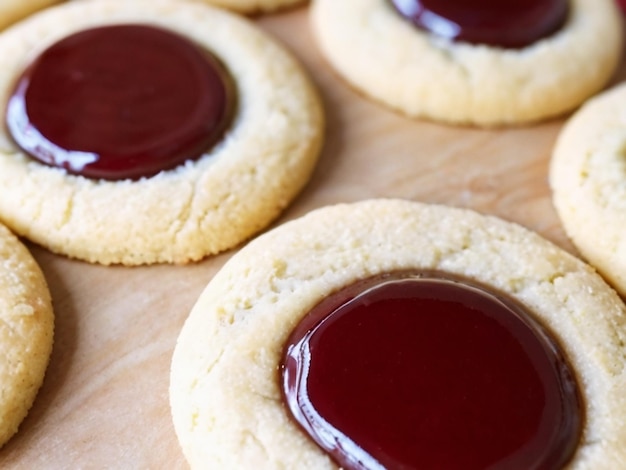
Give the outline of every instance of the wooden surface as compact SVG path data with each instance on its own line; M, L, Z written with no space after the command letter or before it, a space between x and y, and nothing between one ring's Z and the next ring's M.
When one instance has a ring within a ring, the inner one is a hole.
M160 266L133 268L93 266L54 255L39 247L29 245L48 279L56 312L55 345L45 381L31 412L16 435L0 452L0 468L187 469L172 427L167 393L170 359L179 330L201 290L233 252L187 266ZM328 116L327 144L310 184L277 222L283 222L326 204L378 197L395 197L471 208L522 224L572 252L553 209L546 175L551 149L563 121L558 120L531 127L503 130L486 130L450 127L405 119L358 95L330 70L313 43L307 19L307 7L254 20L286 43L308 67L323 96Z

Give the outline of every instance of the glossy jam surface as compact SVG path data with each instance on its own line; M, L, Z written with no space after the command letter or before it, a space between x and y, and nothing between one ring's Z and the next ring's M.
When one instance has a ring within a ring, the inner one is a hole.
M296 422L340 465L350 469L544 469L559 469L570 460L578 444L583 419L576 382L560 350L543 329L516 305L484 290L451 279L395 275L361 282L330 297L312 310L293 331L286 346L282 369L282 384L285 402Z
M7 107L7 126L14 140L28 155L48 165L64 168L69 172L87 177L113 180L148 177L199 157L220 139L231 121L235 105L234 87L229 76L217 59L178 34L154 27L134 24L121 24L85 30L65 38L43 51L19 78Z
M563 27L568 15L569 0L389 0L398 12L418 27L436 35L455 40L506 48L523 48L555 33Z

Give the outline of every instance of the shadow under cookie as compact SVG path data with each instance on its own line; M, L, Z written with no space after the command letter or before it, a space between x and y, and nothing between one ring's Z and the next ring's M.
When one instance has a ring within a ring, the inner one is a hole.
M303 69L287 51L265 33L244 19L224 11L194 2L164 0L154 1L112 2L95 0L65 4L32 17L13 28L0 42L2 73L0 83L3 90L9 90L22 71L48 47L73 34L122 23L173 33L188 39L200 51L209 50L223 66L232 79L236 101L232 118L221 137L200 154L191 155L173 167L144 174L134 172L111 176L106 168L84 174L99 153L83 148L76 149L86 159L57 158L53 165L35 161L5 132L0 133L0 219L21 235L56 252L91 262L111 264L185 263L234 247L263 228L279 215L306 183L315 165L323 141L323 114L317 93ZM156 94L140 85L130 106L120 108L109 125L126 132L129 127L114 120L117 115L161 113L160 106L178 106L178 101L169 96L167 91ZM87 108L87 117L109 104L106 98L100 103L87 100L75 106ZM119 70L117 75L111 73L112 100L122 87L114 86L125 70ZM80 73L73 73L67 80L81 79ZM160 123L168 123L169 115L164 114ZM148 106L136 111L135 105ZM72 82L68 87L75 93ZM52 134L63 135L63 130Z
M321 208L256 238L234 255L212 279L193 308L179 336L171 365L170 400L175 428L184 453L192 468L231 467L337 468L363 456L361 450L373 447L386 458L394 454L368 441L351 441L364 427L330 427L347 416L378 419L389 402L402 409L393 399L370 406L358 405L376 384L367 382L370 373L381 377L403 357L391 351L408 344L410 349L428 344L462 348L448 357L450 367L468 362L453 374L428 373L430 362L412 361L405 373L417 376L415 393L398 393L409 414L430 399L434 407L444 392L453 396L460 388L469 387L466 397L478 392L471 388L480 383L485 394L500 386L494 407L504 404L507 418L484 433L493 437L508 425L525 427L529 432L504 452L489 439L483 444L488 465L514 460L540 442L535 458L567 465L609 468L620 465L625 432L621 392L624 382L623 336L626 310L618 295L589 266L534 233L515 224L462 209L397 200L373 200ZM411 432L450 438L437 432L444 425L456 424L459 432L481 429L494 416L471 415L482 403L446 402L437 420L412 420ZM289 390L294 358L303 362L299 374L314 374L319 355L330 349L348 357L353 348L363 348L362 361L322 361L323 372ZM450 457L450 448L439 441L420 447L425 440L416 436L408 447L432 456L439 464ZM318 397L337 387L341 408L316 420ZM365 383L339 387L353 366L364 370ZM382 320L386 315L410 322L388 337ZM315 404L295 412L284 401L293 392L299 402ZM477 447L459 448L465 465ZM347 327L330 327L352 314L357 315ZM531 325L530 330L510 326L514 318ZM498 374L489 368L502 357L507 357ZM451 297L434 294L443 282ZM315 312L320 308L331 313L318 322ZM371 334L364 344L358 344L363 328ZM471 361L484 347L487 353L477 364ZM535 412L535 425L519 424ZM419 325L413 314L434 319ZM374 427L382 432L395 430L393 424ZM523 401L526 408L514 418L508 411L519 409ZM391 301L378 314L372 306ZM424 336L422 332L442 319L442 323ZM483 312L490 321L469 319ZM524 358L519 364L511 358L521 351ZM318 329L324 329L324 339L313 338ZM522 388L530 393L525 398L515 397ZM437 393L427 395L431 380ZM555 421L549 416L568 409ZM504 343L515 336L511 350ZM540 397L533 412L532 397ZM527 460L517 468L533 467ZM375 351L387 351L380 359ZM507 439L517 434L505 432Z
M29 411L42 384L51 353L54 333L54 314L46 281L38 265L26 248L6 227L0 225L0 447L6 443L17 431L20 424Z
M624 114L626 103L626 86L619 85L592 99L568 120L560 133L552 154L549 177L553 202L565 231L584 258L598 270L622 295L626 297L626 246L623 233L626 222L626 121Z
M316 0L312 3L311 20L318 44L328 61L347 82L371 98L410 117L423 118L454 124L497 126L526 124L561 115L574 109L605 86L614 73L621 57L622 41L622 17L613 0L559 0L568 7L564 24L555 32L523 47L513 48L456 40L419 28L398 12L390 0ZM408 1L395 3L419 10L421 3L437 5L437 2ZM431 19L423 23L436 26L447 21L433 13ZM500 9L515 13L508 2L491 2ZM469 2L453 2L457 11L468 9ZM480 17L481 9L469 11L471 18Z

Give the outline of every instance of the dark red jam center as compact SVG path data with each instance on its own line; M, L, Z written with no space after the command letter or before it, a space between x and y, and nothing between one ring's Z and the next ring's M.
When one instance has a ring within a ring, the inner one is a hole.
M564 24L568 15L568 0L389 0L399 13L420 28L436 35L459 41L508 48L523 48L557 32Z
M283 390L286 404L295 420L339 465L349 469L559 469L570 460L578 444L582 425L582 413L576 382L558 346L540 326L516 304L466 283L444 278L397 275L360 282L330 297L312 310L294 330L287 344L283 365Z
M232 118L235 98L231 79L217 59L178 34L147 25L123 24L85 30L64 38L44 51L22 74L8 103L6 120L8 128L17 145L34 159L91 178L118 179L148 177L199 157L221 139Z

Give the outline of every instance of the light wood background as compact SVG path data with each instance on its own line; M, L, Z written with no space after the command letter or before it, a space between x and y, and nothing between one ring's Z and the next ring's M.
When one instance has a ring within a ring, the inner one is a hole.
M171 356L179 330L202 289L233 252L223 254L193 265L128 268L95 266L57 256L39 247L28 245L48 278L56 313L55 344L45 382L31 411L15 437L0 451L0 468L45 469L182 469L187 468L171 424L167 390ZM328 67L315 45L308 26L307 6L286 12L262 17L253 20L288 45L309 69L323 96L328 116L326 146L310 184L276 223L278 224L326 204L378 197L395 197L471 208L522 224L574 253L552 208L546 172L551 149L564 120L560 119L534 126L503 130L488 130L452 127L405 119L355 93ZM621 70L616 81L625 76Z

